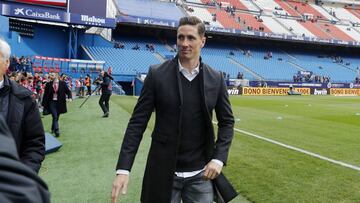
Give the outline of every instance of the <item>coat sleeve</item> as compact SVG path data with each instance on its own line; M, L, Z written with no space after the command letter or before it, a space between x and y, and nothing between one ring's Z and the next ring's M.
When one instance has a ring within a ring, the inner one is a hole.
M155 92L154 91L154 77L153 75L154 69L150 68L144 83L141 93L128 124L123 141L116 169L131 170L139 145L141 141L148 122L154 109Z
M35 202L50 203L50 196L47 185L39 178L35 172L28 167L23 164L19 161L18 153L15 142L8 128L4 119L0 117L0 186L0 198L1 202Z
M68 98L68 99L72 99L72 94L70 89L64 81L64 86L65 92Z
M49 95L49 83L46 83L45 85L43 99L42 98L42 103L41 103L44 108L47 109L48 109Z
M234 128L234 119L228 94L224 79L221 73L220 76L220 88L215 109L217 119L218 123L218 134L214 149L213 159L217 159L221 161L226 164L230 146L234 133L233 126Z
M25 107L24 122L22 130L23 139L21 144L20 157L21 162L27 165L35 171L38 172L41 166L41 162L44 160L45 154L45 134L43 126L37 104L33 99L29 98L26 102Z

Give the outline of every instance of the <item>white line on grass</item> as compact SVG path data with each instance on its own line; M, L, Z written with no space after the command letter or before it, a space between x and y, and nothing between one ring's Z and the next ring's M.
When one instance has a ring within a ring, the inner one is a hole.
M237 132L238 132L266 141L274 144L279 145L288 149L289 149L306 154L332 163L339 165L355 170L360 171L360 167L353 165L329 158L325 157L315 153L311 152L295 147L279 142L268 138L263 137L259 135L254 134L246 131L235 128L233 129ZM212 122L215 124L216 124L216 122Z

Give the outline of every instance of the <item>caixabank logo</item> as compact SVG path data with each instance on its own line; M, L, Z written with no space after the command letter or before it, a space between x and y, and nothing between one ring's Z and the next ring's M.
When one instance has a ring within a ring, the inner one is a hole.
M22 6L10 4L3 4L2 7L2 15L7 16L20 18L24 18L40 20L47 21L66 22L68 19L65 12L59 11L58 10L49 8L50 9L44 9L33 6Z
M14 9L13 15L21 17L32 18L48 20L52 20L59 21L61 20L61 15L60 17L59 13L52 13L45 11L38 11L31 9L27 9L22 7L18 7Z

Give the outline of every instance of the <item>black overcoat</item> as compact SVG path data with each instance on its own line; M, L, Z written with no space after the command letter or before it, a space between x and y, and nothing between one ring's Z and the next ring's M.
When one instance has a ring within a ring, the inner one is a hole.
M66 96L67 94L68 98L72 98L71 92L64 81L59 81L58 93L57 98L58 101L57 106L57 110L59 114L62 114L67 112L66 100ZM53 82L51 81L46 84L43 98L42 105L46 110L50 110L47 108L49 107L49 103L52 99L54 92L53 86Z
M45 134L43 126L36 101L32 97L32 92L25 88L20 85L14 81L9 80L5 77L9 82L10 86L8 115L7 116L7 123L15 141L19 155L20 159L24 164L28 166L36 172L38 172L41 166L41 164L45 156Z
M48 187L35 172L20 162L15 142L5 122L0 115L0 203L12 203L17 202L26 203L30 202L43 203L50 203L50 195L48 191Z
M149 71L144 83L141 94L135 107L127 128L122 145L117 166L117 169L131 170L137 150L151 114L155 109L155 125L152 134L152 140L145 171L143 182L141 198L141 202L146 203L170 203L172 187L176 164L177 150L181 136L181 123L183 98L178 65L178 58L176 57L159 65L150 67ZM230 145L233 135L233 130L234 120L230 104L226 87L222 73L214 70L204 63L200 63L200 78L202 99L206 122L207 135L206 151L208 162L212 159L217 159L226 164ZM215 110L218 123L218 135L216 141L212 120L212 112Z

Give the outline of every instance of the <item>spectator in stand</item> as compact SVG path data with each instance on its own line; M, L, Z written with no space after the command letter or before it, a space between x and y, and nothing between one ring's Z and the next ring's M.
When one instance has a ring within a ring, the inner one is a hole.
M52 115L52 122L51 131L53 134L54 132L56 137L59 137L60 135L59 123L58 123L60 115L67 112L66 101L66 97L70 100L72 100L72 95L70 90L64 81L59 80L58 74L56 73L51 73L49 74L50 76L51 82L47 83L45 87L44 95L42 103L43 107Z
M149 51L151 52L155 52L155 46L153 44L149 44Z
M16 144L18 154L20 158L20 161L37 173L40 168L45 155L45 135L40 115L36 101L32 97L32 92L22 87L17 83L9 79L6 73L10 63L10 57L11 51L10 47L6 41L0 39L0 99L1 105L0 113L6 120Z
M217 20L217 16L215 12L214 14L213 12L212 17L213 22L216 22Z
M140 46L137 44L133 47L131 48L134 50L140 50Z
M249 57L253 56L252 55L250 50L247 50L246 52L246 56Z
M123 43L119 42L114 42L114 48L117 48L124 49L125 45Z
M244 77L243 73L239 72L238 71L237 78L238 79L244 79Z
M172 48L173 48L173 52L177 52L177 45L175 43Z

